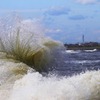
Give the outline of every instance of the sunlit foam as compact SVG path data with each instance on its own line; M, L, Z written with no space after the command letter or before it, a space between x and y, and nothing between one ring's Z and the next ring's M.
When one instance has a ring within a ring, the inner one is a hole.
M66 50L66 53L80 53L82 51L79 50L75 50L77 51L73 50Z
M49 77L44 77L42 76L38 73L30 73L26 75L21 79L15 82L12 93L9 100L100 100L100 71L93 71L91 72L86 72L86 73L71 77L68 78L64 77L58 77L58 78L53 76Z
M85 50L83 51L90 52L94 52L98 50L96 49L92 49L94 50Z

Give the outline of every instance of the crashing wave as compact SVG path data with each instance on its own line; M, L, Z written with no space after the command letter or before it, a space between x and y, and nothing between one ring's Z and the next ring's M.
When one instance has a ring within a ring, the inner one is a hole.
M59 76L58 78L53 76L49 77L44 77L40 75L42 74L36 73L29 73L26 75L21 79L15 82L12 93L9 100L100 100L100 71L92 71L90 72L86 72L86 73L71 77L68 78L64 77L60 78Z
M40 27L39 25L33 25L35 24L34 21L28 20L23 20L18 22L17 22L13 25L7 25L1 24L4 25L1 27L2 28L5 30L2 30L0 36L1 34L0 43L0 52L3 52L7 54L5 57L7 58L11 58L18 61L22 62L28 65L36 70L40 72L45 71L47 71L48 67L47 69L48 63L50 63L53 58L52 55L52 51L57 48L62 46L63 47L61 43L53 40L48 37L45 37L45 36L42 31L42 29L39 29L38 31L37 27L41 28ZM4 26L7 26L6 27L3 28L3 27ZM10 28L10 29L8 28L9 26ZM41 34L40 32L41 30Z
M57 59L56 59L62 57L57 54L55 59L55 55L55 51L56 53L59 49L63 49L62 43L60 43L49 38L44 35L42 30L39 25L35 23L31 20L18 20L17 22L12 21L3 23L1 20L0 25L0 99L3 100L100 100L100 70L96 71L89 71L85 73L81 73L80 75L76 75L71 77L56 77L56 75L52 75L42 76L43 75L37 72L37 71L41 72L46 70L51 64L54 60L59 60ZM58 65L61 61L57 61L59 62Z

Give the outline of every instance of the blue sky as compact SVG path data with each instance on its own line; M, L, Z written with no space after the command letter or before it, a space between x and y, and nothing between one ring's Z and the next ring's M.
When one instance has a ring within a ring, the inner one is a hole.
M100 42L100 0L1 0L0 3L0 13L1 17L6 14L14 11L19 13L23 18L28 19L37 19L41 20L42 24L44 25L46 29L46 33L51 37L55 39L59 40L65 43L71 43L82 42L82 35L83 33L85 37L85 41L90 42L88 41L93 41Z

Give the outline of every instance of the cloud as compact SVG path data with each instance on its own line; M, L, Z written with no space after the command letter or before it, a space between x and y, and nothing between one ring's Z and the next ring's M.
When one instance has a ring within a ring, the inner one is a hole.
M76 2L83 4L92 4L100 2L100 0L76 0Z
M69 19L74 20L83 20L87 18L86 16L80 15L77 15L69 17Z
M61 33L63 31L60 29L46 29L45 32L48 33Z
M70 9L63 7L53 7L45 11L45 14L52 15L53 16L66 15L69 13Z

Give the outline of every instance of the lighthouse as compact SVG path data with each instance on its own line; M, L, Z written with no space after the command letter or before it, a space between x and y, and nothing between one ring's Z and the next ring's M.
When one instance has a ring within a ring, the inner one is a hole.
M84 35L82 35L82 42L84 45Z

